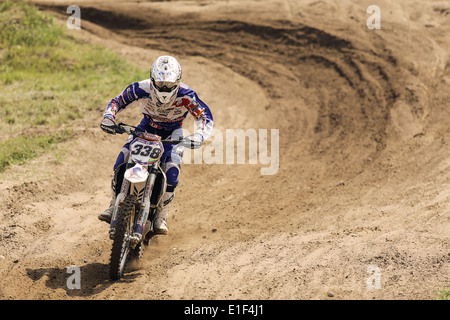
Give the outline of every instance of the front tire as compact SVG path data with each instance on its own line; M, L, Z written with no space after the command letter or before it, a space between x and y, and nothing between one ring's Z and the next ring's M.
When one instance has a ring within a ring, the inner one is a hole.
M139 242L134 249L130 250L130 252L129 257L130 261L134 261L136 262L142 260L144 254L145 248L144 242Z
M113 244L111 254L109 275L111 280L119 280L123 275L130 256L129 254L131 250L130 245L130 237L132 233L132 225L133 227L132 215L135 205L136 197L133 195L128 195L124 200L118 211L116 228L113 240Z

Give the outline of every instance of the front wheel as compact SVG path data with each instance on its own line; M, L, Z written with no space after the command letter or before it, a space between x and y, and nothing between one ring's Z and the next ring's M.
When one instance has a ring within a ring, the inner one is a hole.
M117 223L113 240L113 244L111 254L109 275L112 280L119 280L123 275L129 258L129 254L131 250L130 243L131 245L130 237L131 239L133 224L133 214L135 206L136 197L133 195L128 195L124 200L119 209L117 216Z

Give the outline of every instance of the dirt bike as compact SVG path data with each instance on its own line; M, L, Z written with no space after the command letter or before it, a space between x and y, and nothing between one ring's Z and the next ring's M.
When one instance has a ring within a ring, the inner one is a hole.
M161 158L164 152L163 143L180 144L184 140L163 140L157 135L144 132L135 131L136 127L125 124L119 123L124 132L133 136L130 146L130 152L127 162L122 184L120 188L120 192L117 196L115 206L110 223L109 236L113 241L111 253L109 275L112 280L119 280L124 274L127 264L132 260L138 260L142 258L145 247L149 245L149 241L155 234L153 228L155 213L165 191L167 184L165 172L161 166Z

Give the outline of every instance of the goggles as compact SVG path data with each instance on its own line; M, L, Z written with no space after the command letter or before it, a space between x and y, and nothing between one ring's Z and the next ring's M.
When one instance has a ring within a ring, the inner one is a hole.
M152 83L153 85L158 91L163 92L172 92L178 85L178 83L177 82L165 81L156 81L153 79L152 78Z

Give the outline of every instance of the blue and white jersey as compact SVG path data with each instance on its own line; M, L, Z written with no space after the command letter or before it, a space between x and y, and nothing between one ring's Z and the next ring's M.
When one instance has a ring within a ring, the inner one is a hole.
M177 96L172 104L167 107L160 107L160 102L152 100L150 84L150 78L139 82L135 82L130 85L120 94L110 101L104 112L104 116L115 118L118 113L134 102L138 103L144 116L144 118L139 126L142 129L146 128L148 129L153 128L153 132L157 134L163 133L163 135L169 134L175 130L181 128L184 120L191 114L195 119L196 133L200 134L204 140L208 139L211 134L213 126L213 118L210 109L204 102L200 100L195 91L183 83L180 86Z

